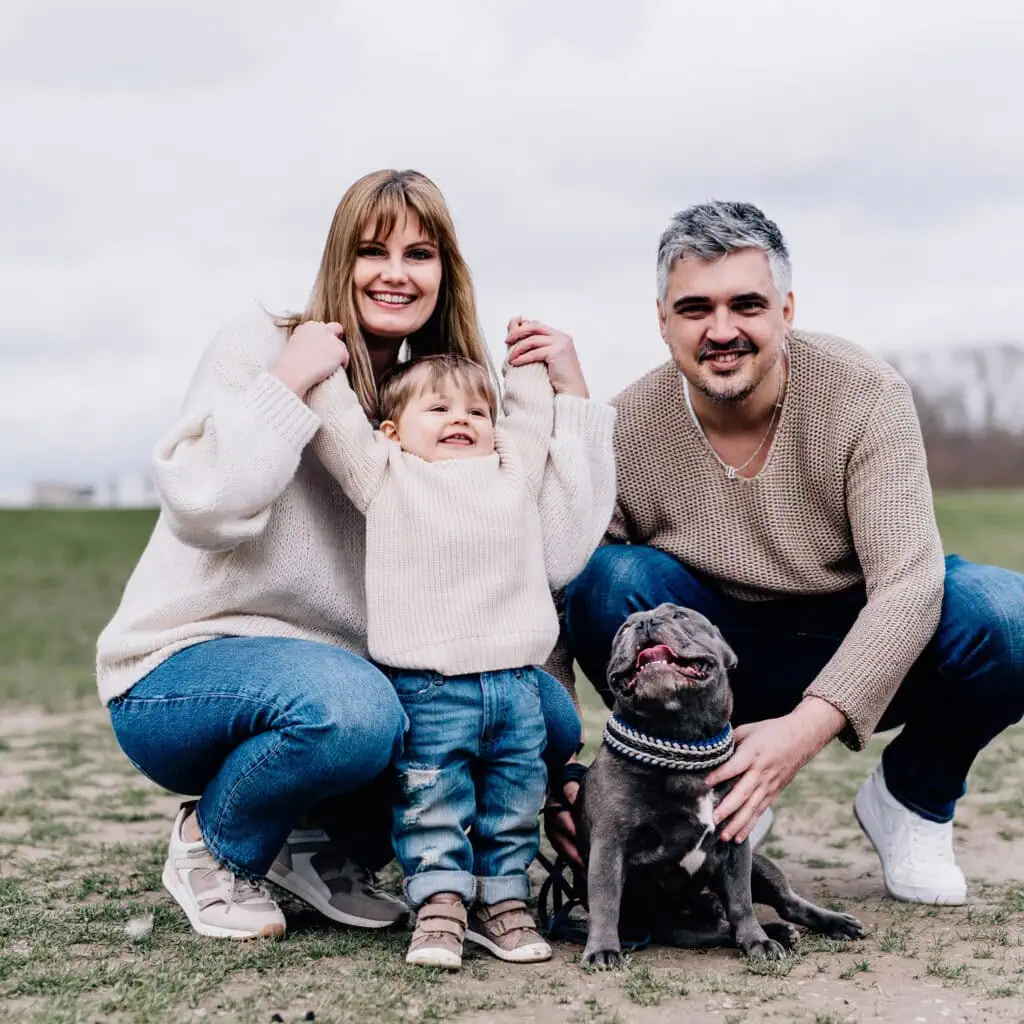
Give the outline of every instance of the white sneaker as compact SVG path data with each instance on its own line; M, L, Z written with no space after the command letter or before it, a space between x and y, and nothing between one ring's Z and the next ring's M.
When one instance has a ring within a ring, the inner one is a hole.
M881 861L886 889L893 898L903 901L932 904L958 905L966 902L966 880L954 859L952 822L938 823L927 820L902 805L889 791L885 783L883 767L880 762L860 788L855 799L854 812L863 831L872 842Z
M184 820L192 813L194 802L182 804L173 826L167 859L161 876L164 886L183 909L196 933L215 938L249 939L261 937L280 938L285 935L285 919L278 906L262 886L240 878L215 860L202 840L190 843L183 839L181 829Z
M349 926L371 929L386 928L405 921L410 915L409 907L401 900L378 888L373 874L342 855L323 829L292 830L286 843L272 864L267 878L302 900L330 919Z
M771 829L773 824L773 810L769 806L758 818L748 838L752 851L761 845L767 836Z

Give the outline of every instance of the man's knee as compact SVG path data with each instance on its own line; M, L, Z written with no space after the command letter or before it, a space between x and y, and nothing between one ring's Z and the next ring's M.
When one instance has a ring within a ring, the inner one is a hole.
M942 674L948 677L970 679L973 684L984 686L988 680L1024 699L1024 575L1001 568L970 563L954 557L948 558L944 598L938 636Z
M583 572L568 586L566 593L566 604L570 617L583 617L598 621L610 619L620 622L631 612L650 607L668 598L673 586L687 571L676 559L659 549L638 545L615 544L604 546L596 550Z

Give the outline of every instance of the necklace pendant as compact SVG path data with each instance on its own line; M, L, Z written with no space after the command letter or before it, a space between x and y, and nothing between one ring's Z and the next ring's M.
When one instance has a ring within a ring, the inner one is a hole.
M736 468L730 465L726 465L726 475L729 480L735 480L737 477L737 473Z

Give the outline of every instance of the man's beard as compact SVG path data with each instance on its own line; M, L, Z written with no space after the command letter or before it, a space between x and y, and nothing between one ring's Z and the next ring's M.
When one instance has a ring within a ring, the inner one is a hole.
M730 387L731 380L718 381L726 386L718 391L701 378L693 382L693 386L712 402L723 406L734 407L743 403L778 365L783 351L781 345L771 362L759 376L742 382L737 382ZM759 349L742 339L740 343L719 346L703 344L698 354L699 365L712 352L718 353L736 351L753 353L755 359Z

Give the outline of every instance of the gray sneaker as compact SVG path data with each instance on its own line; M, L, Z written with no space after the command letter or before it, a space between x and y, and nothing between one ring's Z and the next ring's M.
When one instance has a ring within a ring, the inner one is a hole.
M409 907L402 901L378 888L373 874L342 855L322 829L302 829L293 831L272 865L267 878L311 906L330 919L349 926L371 929L387 928L405 921L409 915Z

